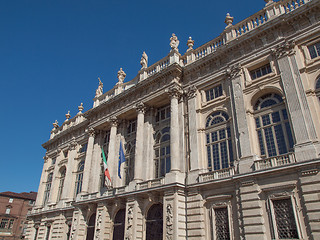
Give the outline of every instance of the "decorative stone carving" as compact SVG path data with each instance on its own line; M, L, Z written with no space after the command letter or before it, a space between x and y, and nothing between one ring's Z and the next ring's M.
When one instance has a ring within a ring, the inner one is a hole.
M225 20L226 25L227 24L226 28L228 28L232 26L233 20L234 18L229 15L231 14L227 13Z
M146 109L145 105L141 102L140 102L136 104L135 108L138 113L143 113L144 114L146 110Z
M129 206L127 214L127 225L125 237L125 240L130 240L132 239L133 223L133 206Z
M99 85L96 91L96 93L95 97L98 97L102 95L103 93L103 84L100 79L101 78L98 78L99 82Z
M170 45L172 50L171 51L173 50L178 51L179 41L176 35L173 33L171 38L170 39Z
M83 104L82 102L79 107L78 105L78 110L79 110L78 114L82 114L82 110L84 109Z
M191 87L190 85L186 91L185 89L185 93L186 95L188 100L194 98L196 96L197 90L195 86L193 84Z
M272 54L277 58L282 58L280 57L291 55L295 53L294 49L295 45L295 42L293 41L287 41L286 39L286 41L275 48L271 49Z
M112 127L117 127L119 123L119 121L116 117L112 117L108 119L108 121Z
M120 70L119 70L117 75L118 79L118 84L122 84L126 76L126 74L122 69L121 67Z
M166 208L166 240L172 240L173 238L173 209L171 204L168 204Z
M239 77L241 74L241 68L242 70L241 64L239 64L230 66L229 67L226 71L226 75L230 78L232 79L233 78Z
M166 89L166 91L172 99L173 98L179 98L183 93L183 92L180 86L176 84L176 85L173 86L168 89Z
M77 145L77 143L74 138L73 140L68 146L68 147L70 151L75 149Z
M96 230L95 237L96 239L100 239L101 224L102 222L102 210L99 210L97 215L96 226L95 232Z
M194 40L192 40L191 36L190 36L187 42L187 46L188 46L187 52L193 50L194 42Z
M70 113L70 112L69 110L67 114L65 114L66 118L65 122L67 122L71 116Z
M148 62L148 57L146 53L144 52L143 52L140 63L142 67L140 68L143 69L147 68Z
M53 130L57 129L58 127L59 129L59 125L57 120L55 120L55 122L53 124L54 129Z
M88 133L90 137L94 137L95 135L95 130L91 127L90 126L87 130Z

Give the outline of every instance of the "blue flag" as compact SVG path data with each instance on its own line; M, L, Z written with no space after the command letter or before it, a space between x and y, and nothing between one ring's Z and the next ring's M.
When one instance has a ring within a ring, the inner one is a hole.
M119 156L118 172L118 176L119 176L121 180L121 176L120 167L123 162L125 162L125 157L122 145L122 142L120 141Z

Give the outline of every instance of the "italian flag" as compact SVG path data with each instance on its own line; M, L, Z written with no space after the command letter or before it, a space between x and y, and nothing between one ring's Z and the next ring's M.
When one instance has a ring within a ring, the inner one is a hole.
M104 174L106 178L107 176L107 178L110 182L111 184L111 179L109 171L107 165L107 160L104 152L103 147L101 147L102 155L103 162L104 166Z

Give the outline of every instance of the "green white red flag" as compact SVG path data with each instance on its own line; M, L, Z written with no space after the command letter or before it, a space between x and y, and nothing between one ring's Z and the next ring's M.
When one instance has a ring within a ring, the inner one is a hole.
M107 160L104 152L103 147L101 147L102 155L103 162L104 166L104 174L106 178L107 176L107 178L110 182L111 185L111 179L110 174L108 169Z

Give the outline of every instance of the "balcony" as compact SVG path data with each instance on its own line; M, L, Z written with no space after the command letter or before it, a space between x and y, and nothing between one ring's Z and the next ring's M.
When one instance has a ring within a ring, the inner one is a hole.
M288 153L286 154L285 154L268 158L254 161L254 167L255 171L260 170L276 167L286 165L293 163L297 162L296 161L294 153Z
M146 189L154 187L156 187L160 186L164 184L164 178L159 178L151 180L150 180L138 183L137 184L136 189L139 190Z
M229 167L231 168L227 168L218 170L205 173L203 173L199 175L199 182L205 182L213 180L225 178L233 176L235 174L235 170L234 167Z

